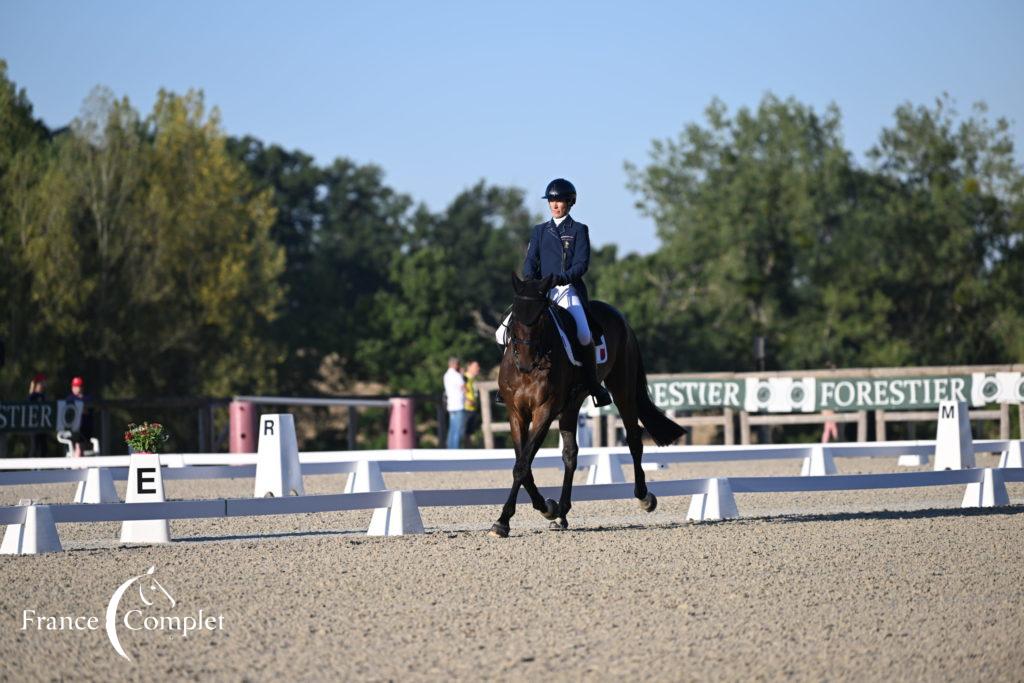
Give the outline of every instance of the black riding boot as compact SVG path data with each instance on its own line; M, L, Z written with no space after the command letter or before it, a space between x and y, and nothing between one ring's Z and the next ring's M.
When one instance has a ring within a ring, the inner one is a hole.
M613 402L608 392L600 382L597 377L596 360L596 346L592 343L583 349L582 357L584 379L588 388L588 393L593 397L594 405L600 407L609 405Z

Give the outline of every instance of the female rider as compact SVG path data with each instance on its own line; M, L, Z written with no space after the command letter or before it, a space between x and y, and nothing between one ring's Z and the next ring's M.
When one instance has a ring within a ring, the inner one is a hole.
M522 270L524 279L542 279L550 275L554 277L555 286L548 292L549 299L570 313L575 321L579 343L585 347L581 361L588 390L598 407L611 404L611 398L597 378L595 346L583 306L588 300L586 287L582 278L589 268L590 250L588 226L575 221L569 214L577 196L575 187L567 179L557 178L547 185L544 197L548 202L552 217L550 221L534 226ZM505 324L498 328L498 342L504 343Z

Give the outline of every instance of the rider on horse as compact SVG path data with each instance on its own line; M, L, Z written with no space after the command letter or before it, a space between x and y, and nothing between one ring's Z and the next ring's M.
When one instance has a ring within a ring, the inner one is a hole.
M575 221L568 213L576 201L577 194L572 182L559 177L547 185L544 197L548 202L552 217L550 221L534 226L522 271L526 279L540 279L553 275L555 285L548 293L549 300L567 310L575 321L578 341L584 348L581 358L586 385L597 407L609 405L611 401L609 394L597 378L595 341L592 336L585 309L589 302L587 290L582 278L589 268L590 247L588 226Z

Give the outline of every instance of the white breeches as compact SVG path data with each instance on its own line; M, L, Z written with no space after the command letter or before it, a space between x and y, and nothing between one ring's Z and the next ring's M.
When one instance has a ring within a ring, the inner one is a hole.
M572 285L553 287L548 294L548 298L554 303L560 307L567 310L573 318L576 324L578 341L581 345L586 346L592 342L592 336L580 298ZM511 316L509 314L497 329L495 335L496 341L503 346L506 342L507 325Z

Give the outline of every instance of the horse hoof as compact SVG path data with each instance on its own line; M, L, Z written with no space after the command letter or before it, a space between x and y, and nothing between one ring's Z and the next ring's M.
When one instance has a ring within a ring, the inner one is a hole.
M656 496L649 491L646 497L638 501L640 508L649 513L654 512L657 507L658 502Z
M541 513L544 518L548 520L553 520L557 518L559 511L559 504L555 501L551 499L547 499L546 502L547 509Z
M559 531L564 530L568 528L568 521L564 518L551 521L549 525L549 529Z
M496 522L491 528L488 533L489 536L497 538L507 538L509 534L510 529L508 525L504 525Z

